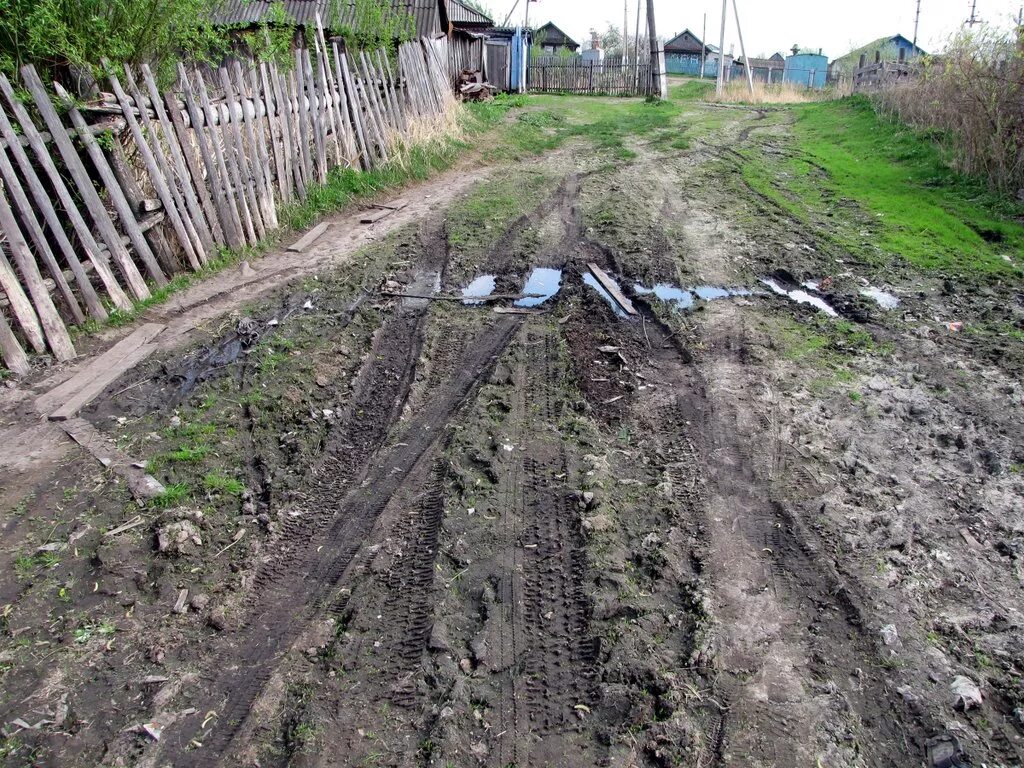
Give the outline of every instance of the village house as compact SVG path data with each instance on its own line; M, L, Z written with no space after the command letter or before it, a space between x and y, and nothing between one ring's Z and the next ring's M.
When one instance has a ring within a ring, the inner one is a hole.
M829 80L834 81L852 77L854 70L858 68L861 56L865 56L866 64L875 63L877 53L877 60L883 62L901 62L927 55L925 51L901 34L897 34L893 36L880 38L848 53L832 61L829 67Z
M700 75L703 69L707 75L707 62L717 56L718 48L710 44L706 44L688 28L665 43L666 68L669 73L678 74Z
M547 55L557 55L564 50L574 54L581 45L552 23L548 22L534 31L534 43L542 48Z
M785 58L782 54L777 52L768 58L756 58L752 56L749 60L753 79L760 82L773 83L781 81L785 66ZM745 78L747 61L741 57L735 61L735 65Z

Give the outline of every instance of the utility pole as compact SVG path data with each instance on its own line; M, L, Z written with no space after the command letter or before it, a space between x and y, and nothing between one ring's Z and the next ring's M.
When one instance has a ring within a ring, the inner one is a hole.
M523 32L524 39L523 46L522 78L521 83L523 93L527 92L527 82L529 62L531 51L531 37L529 33L529 8L531 0L526 0L525 7L525 16Z
M624 67L628 64L628 0L624 0L624 19L622 39L622 50L623 54L622 61Z
M981 19L977 18L976 10L977 0L972 0L972 6L970 18L964 23L973 28L974 25L981 23Z
M637 86L639 73L639 36L641 9L641 4L640 0L636 0L637 5L636 14L634 49L634 89Z
M921 0L917 0L916 9L914 32L913 41L913 46L916 52L918 38L919 24L921 5Z
M657 36L655 19L654 0L647 0L646 7L650 45L652 72L652 84L657 95L662 99L667 99L668 95L667 80L665 72L665 57L664 50Z
M732 0L734 15L736 18L737 29L741 48L741 53L744 59L744 68L746 72L750 94L753 96L754 92L752 68L751 63L746 53L740 20L738 14L737 0Z
M707 45L706 47L707 24L707 13L705 12L704 14L702 36L701 40L702 42L702 49L700 71L700 78L703 80L705 73L705 68Z
M718 55L718 68L717 77L716 94L720 96L724 89L724 51L725 35L727 16L727 6L728 0L723 0L722 5L722 17L721 24L720 43Z

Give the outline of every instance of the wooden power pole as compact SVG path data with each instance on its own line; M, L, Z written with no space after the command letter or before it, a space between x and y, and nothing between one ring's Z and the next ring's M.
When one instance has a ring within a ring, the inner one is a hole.
M750 94L753 96L754 92L752 68L751 63L746 53L740 20L738 14L737 0L732 0L734 15L736 18L737 30L741 49L741 53L744 59L744 67L747 77Z
M667 99L668 95L664 48L658 38L656 28L654 6L654 0L647 0L647 16L650 45L652 73L652 83L655 93L662 99Z
M917 0L916 8L915 21L913 41L913 46L916 52L918 38L919 24L921 5L921 0Z
M728 0L723 0L722 5L722 14L720 40L720 44L718 54L718 67L716 92L719 96L723 93L724 87L724 52L725 34L727 18L727 6Z

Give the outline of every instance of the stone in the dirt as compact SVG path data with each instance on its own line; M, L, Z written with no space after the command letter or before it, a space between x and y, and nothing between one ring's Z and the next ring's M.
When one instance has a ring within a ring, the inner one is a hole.
M600 532L608 531L614 527L614 523L608 515L598 514L587 518L582 521L582 526L585 531Z
M180 428L182 422L180 416L174 415L169 422L169 426L173 429Z
M201 593L197 593L191 597L189 603L192 608L193 609L198 612L204 610L208 605L210 600L209 596Z
M216 606L211 612L208 620L208 624L215 629L219 631L223 631L228 628L228 621L225 606Z
M953 681L950 687L954 697L954 708L959 710L968 711L974 708L980 708L983 702L983 698L982 693L978 685L968 677L962 675L956 677Z
M882 627L880 631L880 634L885 645L893 649L894 651L902 648L902 643L898 635L898 631L894 624L889 624Z
M202 539L198 527L191 520L178 520L162 527L157 533L157 543L159 552L172 556L177 555L191 555L197 553L202 545Z

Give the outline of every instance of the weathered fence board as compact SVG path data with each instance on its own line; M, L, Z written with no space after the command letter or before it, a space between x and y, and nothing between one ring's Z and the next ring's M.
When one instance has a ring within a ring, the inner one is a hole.
M17 98L12 83L0 74L0 286L13 322L0 313L0 351L5 365L18 375L27 372L26 347L65 360L76 355L67 326L108 317L108 307L127 309L169 279L168 270L204 268L218 248L254 245L279 226L279 205L302 199L336 167L373 169L391 161L402 142L424 122L444 118L456 104L450 82L448 42L443 39L402 43L393 62L385 51L344 51L318 24L311 49L300 48L288 73L275 65L235 61L213 73L215 85L179 64L177 86L161 91L147 65L135 70L106 65L107 76L94 94L74 98L56 83L51 94L33 67L24 67L20 85L28 91L41 123L40 127ZM125 157L137 157L139 168L128 168Z
M611 62L587 62L580 59L562 59L555 57L542 57L531 60L527 76L528 90L538 92L617 95L630 96L652 94L652 68L649 62L634 63Z

